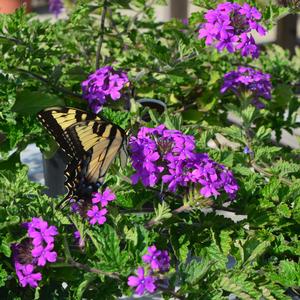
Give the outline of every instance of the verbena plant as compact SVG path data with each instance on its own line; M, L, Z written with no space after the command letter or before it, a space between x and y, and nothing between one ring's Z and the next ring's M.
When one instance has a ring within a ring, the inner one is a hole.
M194 1L200 9L187 20L156 21L153 6L163 1L132 0L90 1L81 0L69 5L68 17L54 22L41 21L19 9L15 14L0 17L0 49L2 57L0 64L1 105L0 124L0 202L0 299L113 299L126 295L160 292L165 299L227 299L230 294L239 299L289 299L298 293L300 284L299 244L300 202L300 175L299 152L279 145L283 128L290 132L298 126L297 119L300 66L300 53L297 48L295 56L275 45L265 45L259 49L251 33L255 31L262 35L274 26L280 17L297 9L297 2L258 4L253 1L221 4L215 1ZM45 187L28 180L27 167L20 162L20 153L29 143L36 143L48 158L56 152L57 146L36 119L39 110L52 106L71 106L99 113L129 132L129 160L126 168L121 170L116 162L109 170L103 187L89 198L66 204L64 208L58 207L62 197L50 198L43 194ZM138 100L147 98L164 101L167 108L163 114L140 105ZM235 123L229 122L235 114Z

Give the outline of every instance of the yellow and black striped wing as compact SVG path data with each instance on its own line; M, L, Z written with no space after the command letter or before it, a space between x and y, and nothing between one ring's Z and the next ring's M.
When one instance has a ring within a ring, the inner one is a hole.
M100 118L95 115L82 110L73 108L65 107L51 107L46 109L45 109L38 113L38 117L40 121L48 131L54 138L63 151L70 157L72 158L76 157L78 160L78 156L82 155L77 147L73 144L68 135L66 130L71 126L79 122L90 120L100 120Z
M73 143L80 153L83 153L84 159L81 164L83 165L82 170L85 182L94 183L102 183L105 175L109 167L116 157L120 150L121 160L121 164L124 164L125 157L127 157L126 147L127 143L126 134L123 129L122 129L116 125L102 121L96 120L91 121L79 122L67 129L67 133Z
M120 154L121 165L124 166L127 160L127 139L126 134L123 129L93 114L78 109L65 107L52 107L44 110L38 114L38 118L54 138L59 145L68 156L69 162L65 170L66 179L65 183L68 193L65 199L83 197L89 189L96 191L102 182L109 167L119 152Z

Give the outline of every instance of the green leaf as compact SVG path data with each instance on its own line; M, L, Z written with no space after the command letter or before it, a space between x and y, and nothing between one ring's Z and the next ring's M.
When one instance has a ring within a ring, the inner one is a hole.
M7 272L3 269L2 265L0 263L0 287L4 286L6 281L8 277L8 276Z
M166 202L163 202L158 204L157 208L155 208L155 216L154 221L155 223L159 223L166 219L168 219L172 217L172 214L170 209Z
M277 211L279 215L284 217L286 218L290 218L291 214L291 211L286 203L280 203L278 207L277 206Z
M10 215L9 220L6 221L1 223L0 226L0 230L1 230L6 227L12 226L20 223L20 217L18 216L11 216Z
M97 279L97 275L92 273L86 273L84 276L85 280L81 282L76 291L76 295L77 299L82 299L83 295L85 291L94 280Z
M185 235L181 235L178 239L177 233L176 235L178 228L176 227L171 229L171 242L173 249L175 256L176 254L177 259L183 262L186 260L189 252L189 248L190 242L188 236L184 234Z
M269 138L271 134L272 130L273 129L267 128L264 126L260 126L255 135L255 137L259 140L263 140Z
M182 123L182 119L181 115L177 114L175 115L171 115L167 113L166 112L164 123L168 129L175 129L180 130L181 128Z
M230 253L231 246L232 244L232 240L230 236L233 232L232 230L222 230L220 236L220 244L222 251L225 255L229 255Z
M268 241L259 241L255 239L247 241L246 245L248 255L249 255L245 262L245 264L250 264L264 253L265 253L269 246L270 246L270 242ZM258 246L255 246L256 245Z
M279 266L278 273L274 273L270 275L271 279L281 284L287 288L290 287L299 287L300 285L300 264L293 261L292 261L285 260L280 262Z
M300 165L296 163L287 162L287 161L280 160L276 162L275 162L271 169L274 173L279 175L281 176L285 176L291 173L298 173L300 170Z
M253 122L256 114L257 109L256 111L256 109L253 105L249 105L248 107L241 112L242 117L245 123L248 126Z
M210 75L210 79L207 84L208 85L213 85L221 78L221 74L217 71L213 71L208 75Z
M250 289L255 296L259 296L260 293L257 293L255 290L254 284L247 285L247 287L245 286L246 282L244 281L244 277L242 280L240 277L234 278L230 278L226 276L224 276L221 280L220 285L223 290L227 291L236 295L239 299L246 300L254 300L259 298L251 295L248 291Z
M204 114L204 113L197 110L195 110L189 109L191 110L184 111L182 114L184 120L189 121L198 122L203 118Z
M35 115L40 111L45 108L53 106L64 106L65 104L63 100L57 96L56 95L38 92L26 90L19 92L16 97L16 101L12 108L13 111L23 115Z
M281 84L276 86L273 92L274 98L275 98L274 105L284 108L291 100L294 94L292 90L290 85L285 84Z
M213 263L214 267L214 268L224 270L226 269L226 265L228 260L227 255L224 254L219 247L216 241L215 237L215 233L211 230L211 236L212 242L210 246L202 248L200 251L200 257L202 257L207 260L208 260Z
M125 266L124 265L129 258L129 257L126 251L120 249L120 240L115 230L110 225L106 224L100 228L94 229L93 232L88 230L88 234L91 238L98 251L95 255L99 258L95 262L95 266L97 266L101 269L105 271L118 271Z
M6 257L10 257L11 255L11 250L10 246L7 242L3 241L2 242L0 246L0 253L3 253Z
M295 199L295 201L293 209L293 217L298 224L300 224L300 197L299 197Z
M206 275L210 268L214 263L214 262L208 260L198 261L194 259L190 263L185 266L183 272L185 273L186 279L185 277L186 282L190 283L190 284L194 285L198 282Z

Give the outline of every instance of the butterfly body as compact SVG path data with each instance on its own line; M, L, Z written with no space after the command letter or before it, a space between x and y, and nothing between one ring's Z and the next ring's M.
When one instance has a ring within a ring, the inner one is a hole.
M125 165L127 157L127 137L125 131L118 126L100 117L76 108L60 107L51 107L42 111L38 114L38 118L54 138L63 151L67 154L69 162L65 170L65 174L66 178L65 185L68 191L65 199L77 198L78 199L85 197L98 190L99 186L103 183L106 172L119 152L121 159L121 164Z

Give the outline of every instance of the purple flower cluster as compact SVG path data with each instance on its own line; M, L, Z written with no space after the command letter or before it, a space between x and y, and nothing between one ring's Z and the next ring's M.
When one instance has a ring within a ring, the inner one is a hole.
M143 255L142 259L145 263L149 264L151 269L154 271L162 273L167 272L169 271L170 267L170 258L167 251L165 250L157 250L156 245L151 245L153 246L148 247L147 254Z
M56 226L48 226L48 223L41 218L32 218L33 221L23 224L27 231L28 238L27 238L20 243L13 245L14 261L17 276L22 287L26 287L28 285L34 288L38 287L38 283L42 278L41 272L34 273L36 267L44 267L47 262L54 263L57 258L57 254L54 250L54 237L58 234Z
M214 44L218 51L221 51L226 48L231 53L237 51L241 51L241 55L244 56L252 55L253 59L259 57L259 50L251 33L252 30L256 30L260 35L265 35L266 31L258 22L261 18L261 14L255 7L251 7L249 4L245 3L242 6L237 3L226 2L218 5L216 9L210 10L204 15L207 22L202 25L199 31L199 38L206 38L206 45L210 45Z
M89 105L93 112L98 113L102 108L105 103L109 100L117 101L121 96L121 91L129 81L126 73L119 70L115 70L110 66L106 66L99 69L94 73L89 76L87 80L83 81L81 85L83 93L83 97L88 101Z
M129 144L130 146L132 156L131 157L133 166L137 172L130 178L135 185L140 179L144 186L153 186L157 184L166 168L165 164L174 162L174 163L193 157L195 146L194 138L191 136L182 134L179 130L167 130L164 125L160 125L159 127L153 128L142 127L139 131L137 137L131 137Z
M63 4L62 0L49 0L49 11L57 16L60 14L63 8Z
M160 180L168 185L169 191L175 192L178 187L185 187L189 184L194 184L200 187L200 193L205 197L218 196L224 191L232 199L234 198L238 187L232 172L226 169L226 167L210 159L208 155L195 152L195 142L193 137L185 134L177 130L167 130L163 124L155 128L142 127L138 133L137 137L132 137L129 142L131 153L132 165L137 172L131 176L131 180L135 185L140 179L144 186L155 186Z
M116 199L115 194L108 188L106 188L103 193L96 192L92 194L92 198L87 200L82 200L75 202L71 199L71 208L72 212L79 213L83 217L89 219L89 223L92 225L98 224L101 225L105 223L107 219L106 220L106 215L108 211L106 207L107 207L108 203Z
M224 75L224 82L221 88L221 93L225 93L226 91L230 90L239 96L244 92L251 93L251 98L252 102L255 106L259 108L263 108L264 104L258 98L263 98L267 100L271 100L271 93L272 85L270 80L272 75L247 67L240 66L236 71L231 71Z
M156 245L151 245L153 246L148 247L148 251L142 258L143 260L150 268L146 277L145 274L145 267L139 266L136 272L137 276L128 276L128 285L132 287L136 287L135 292L138 295L143 295L147 290L149 293L153 293L157 287L155 283L158 279L155 275L159 275L160 273L164 273L169 271L170 267L170 258L166 250L157 250Z
M109 202L115 200L116 198L115 194L108 188L106 188L104 192L102 194L97 192L93 194L92 202L93 204L91 209L87 211L87 215L89 218L89 223L93 225L97 223L100 225L104 224L106 222L106 218L105 215L107 214L107 210L105 207L107 206ZM100 205L100 209L99 207L98 205Z

